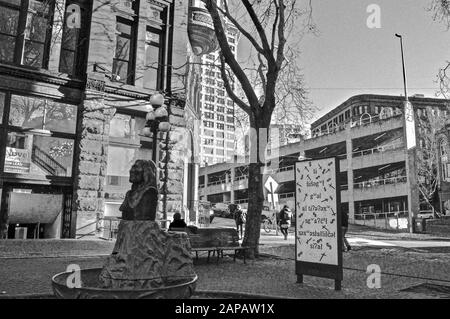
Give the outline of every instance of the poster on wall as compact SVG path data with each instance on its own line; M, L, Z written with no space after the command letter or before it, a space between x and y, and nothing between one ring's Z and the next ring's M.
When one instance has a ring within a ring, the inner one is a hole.
M340 203L340 193L338 173L339 169L339 160L335 158L301 161L296 163L295 173L296 189L295 205L296 209L296 272L299 282L303 282L303 275L309 275L335 279L335 289L339 290L343 275L342 264L342 249Z
M9 173L13 173L26 174L30 172L31 159L30 158L30 153L28 150L8 147L6 147L5 166L4 171Z

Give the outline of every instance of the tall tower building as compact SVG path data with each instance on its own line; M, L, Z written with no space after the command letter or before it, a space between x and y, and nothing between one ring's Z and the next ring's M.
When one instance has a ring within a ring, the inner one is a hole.
M201 105L201 125L200 136L201 140L200 161L201 166L210 165L230 161L234 158L236 146L235 137L235 107L234 103L227 95L224 85L219 67L219 58L220 50L202 56ZM228 25L227 30L228 42L236 57L237 56L238 36L238 31L234 26Z

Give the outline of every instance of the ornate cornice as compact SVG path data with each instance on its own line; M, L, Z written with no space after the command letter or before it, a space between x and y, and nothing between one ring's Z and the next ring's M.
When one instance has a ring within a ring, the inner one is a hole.
M57 74L52 74L48 71L39 71L31 70L14 66L0 64L0 75L10 76L15 78L19 78L43 82L51 84L65 86L79 89L83 89L83 80L70 79L64 76Z

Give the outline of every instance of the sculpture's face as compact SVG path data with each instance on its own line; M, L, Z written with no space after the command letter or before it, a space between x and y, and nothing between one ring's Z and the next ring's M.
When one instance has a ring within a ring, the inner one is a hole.
M133 184L137 184L142 183L144 179L144 174L143 176L144 171L143 167L140 165L135 165L137 164L133 165L130 171L130 175L129 182Z

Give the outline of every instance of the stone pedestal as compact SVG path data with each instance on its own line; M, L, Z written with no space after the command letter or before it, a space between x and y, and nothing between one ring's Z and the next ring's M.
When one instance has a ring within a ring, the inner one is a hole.
M174 233L162 231L156 222L146 221L121 221L119 227L118 235L115 247L112 253L108 258L100 275L100 281L102 284L102 288L113 289L147 289L163 287L168 284L174 284L178 280L182 280L188 277L195 276L192 258L190 254L190 244L186 233Z

